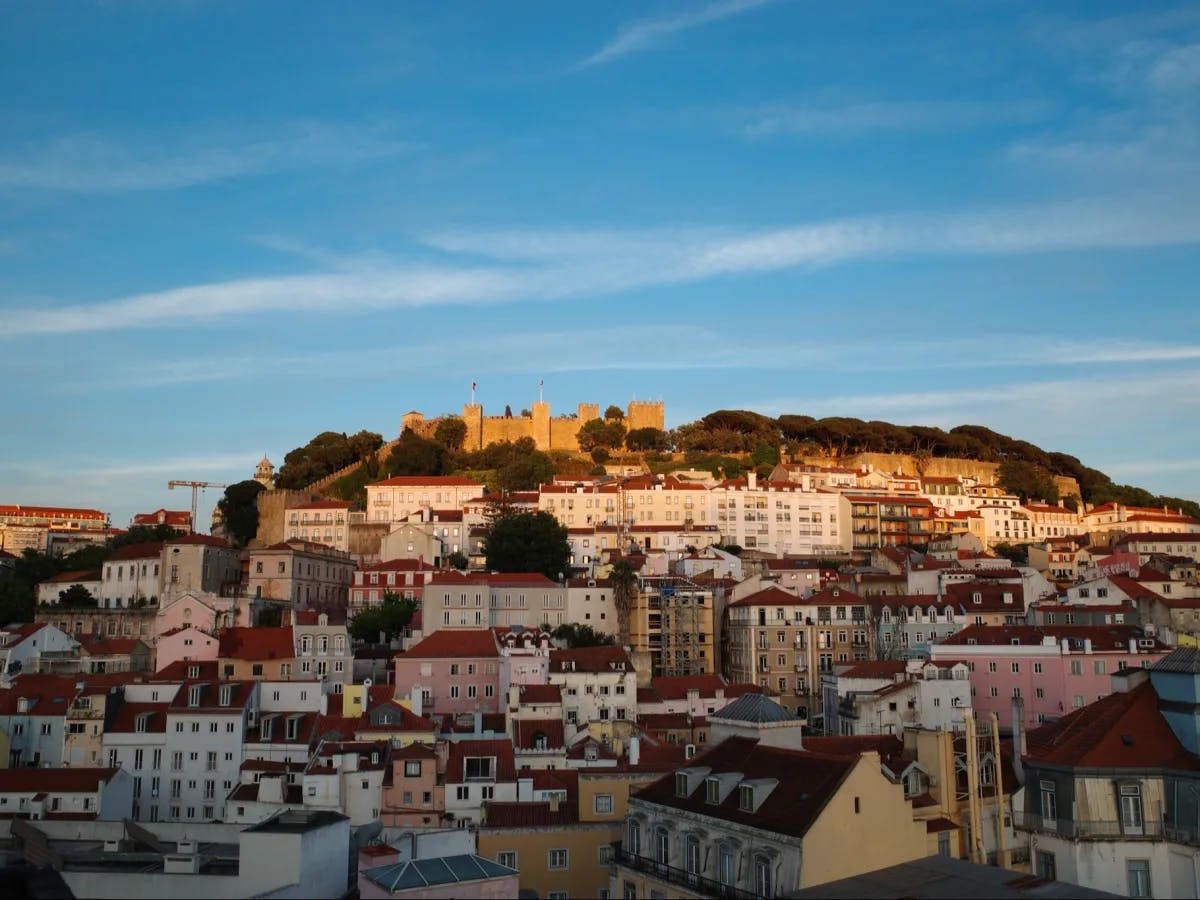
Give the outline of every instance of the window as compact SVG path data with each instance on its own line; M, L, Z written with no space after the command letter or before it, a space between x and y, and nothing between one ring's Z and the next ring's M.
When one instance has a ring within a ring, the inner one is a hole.
M614 798L612 794L598 794L593 797L594 812L597 814L611 814L614 810Z
M456 787L456 799L462 801L469 800L469 786L461 785Z
M405 777L419 777L421 774L421 764L420 760L405 760L404 773Z
M1082 674L1082 662L1079 660L1072 660L1070 663L1070 674L1073 676L1078 676Z
M1011 662L1011 671L1015 674L1019 674L1020 670L1020 662Z
M564 848L553 848L548 851L548 869L555 870L562 870L568 868L568 850Z
M1094 674L1099 675L1106 675L1106 660L1094 660Z
M1128 888L1128 896L1132 898L1148 898L1152 896L1150 882L1150 868L1148 859L1131 859L1126 861L1126 865Z
M1141 787L1137 784L1122 784L1119 789L1119 796L1121 823L1123 832L1128 835L1142 835L1144 831L1143 808L1142 804Z
M735 884L737 879L737 858L732 847L727 844L721 844L718 849L718 873L721 884L731 886Z
M1034 674L1043 674L1043 664L1039 662L1034 662Z
M669 834L666 829L659 827L655 833L655 858L658 863L666 866L669 862Z
M772 871L769 858L763 855L756 855L754 859L755 892L758 897L767 898L772 897Z
M626 830L627 848L630 854L636 857L641 855L641 829L639 823L631 819L628 823Z
M518 856L516 851L500 851L497 856L497 862L501 865L513 869L518 869Z
M988 670L991 674L997 672L997 664L994 660L988 663Z
M697 880L702 871L701 853L700 840L694 835L688 835L685 847L685 867L690 880L696 879Z
M467 757L465 761L465 770L464 775L467 780L493 780L494 758L490 757Z
M1040 780L1040 791L1041 813L1044 824L1048 827L1053 827L1057 817L1056 789L1054 781L1049 780Z
M741 811L750 812L755 812L754 801L754 788L749 785L744 784L739 785L738 806Z

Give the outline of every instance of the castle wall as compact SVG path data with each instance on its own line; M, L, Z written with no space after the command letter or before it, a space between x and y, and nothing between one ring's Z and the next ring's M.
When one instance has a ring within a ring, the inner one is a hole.
M596 404L577 404L578 418L553 418L549 403L540 401L533 404L531 416L484 416L482 406L477 404L464 404L462 417L467 426L467 435L463 447L468 450L478 450L495 442L512 442L524 437L531 437L539 450L561 449L578 452L577 432L585 422L600 418L600 406ZM664 404L660 401L634 401L628 406L627 423L628 429L650 427L664 430Z
M665 430L664 405L662 401L631 401L626 412L626 424L629 431L644 428L654 428L660 430Z

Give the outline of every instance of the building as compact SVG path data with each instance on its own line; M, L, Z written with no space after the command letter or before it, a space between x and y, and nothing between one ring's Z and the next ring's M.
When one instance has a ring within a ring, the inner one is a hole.
M638 674L624 648L609 646L552 650L547 678L549 683L560 686L568 741L576 733L595 723L599 732L612 740L614 724L620 723L625 730L636 720Z
M423 510L461 510L469 501L482 497L486 489L484 484L459 476L396 476L367 486L367 517L370 522L400 523Z
M343 609L347 607L349 591L356 566L349 553L309 541L289 540L263 548L248 550L249 573L247 579L247 589L253 597L290 602L294 608Z
M130 817L133 797L132 778L119 768L41 768L37 769L0 769L0 815L27 817L31 820L90 820L119 821Z
M927 545L933 536L934 505L923 497L909 497L886 495L852 494L843 495L849 507L849 523L851 534L850 548L857 553L864 553L883 546L898 546Z
M484 416L482 404L464 404L462 418L468 427L463 446L465 450L478 450L496 442L514 442L524 438L531 438L539 450L561 449L576 452L579 448L577 435L581 425L601 417L599 404L579 403L574 414L552 417L550 404L540 400L533 403L530 410L519 415ZM630 401L622 420L629 431L643 428L664 429L664 404L660 401ZM436 419L427 423L421 413L411 412L404 417L404 427L410 427L419 432L433 429Z
M716 625L720 611L715 609L716 601L713 589L680 576L639 578L637 597L630 613L630 647L635 654L648 654L652 674L673 676L713 674L719 670Z
M106 537L109 524L107 514L98 510L81 508L64 508L16 504L12 505L0 505L0 549L19 557L27 548L42 553L49 552L51 535L87 537L101 543Z
M37 602L39 606L56 604L60 603L62 593L74 586L78 585L88 591L94 600L100 596L101 578L101 570L74 570L61 573L38 583L37 588Z
M913 808L900 787L882 775L878 752L839 756L768 746L748 737L730 737L630 797L624 833L615 867L609 896L772 897L927 855L926 827L913 819Z
M445 800L447 820L465 824L477 824L483 821L483 810L492 802L509 802L517 800L517 774L511 741L506 738L493 740L462 740L451 744L445 775Z
M1115 502L1110 502L1090 508L1085 507L1081 515L1081 527L1083 531L1104 538L1102 542L1107 543L1109 539L1120 539L1131 535L1148 534L1173 534L1185 536L1200 534L1200 522L1178 510L1171 510L1165 506L1161 508L1132 506Z
M445 629L435 632L395 658L395 695L419 697L422 712L458 715L477 711L489 713L500 713L500 651L494 632L487 628L465 630Z
M906 661L875 661L837 665L832 672L823 672L821 677L824 709L823 728L827 735L900 734L908 727L942 730L961 729L971 706L971 686L968 666L963 663L936 663L911 660Z
M6 685L8 680L23 672L40 672L43 668L43 659L79 658L79 642L58 628L44 623L29 623L0 628L0 677Z
M140 606L158 602L162 587L161 569L163 544L159 542L130 544L116 550L105 559L102 569L103 577L98 602L102 608L116 608Z
M344 552L349 552L349 513L353 505L350 501L334 500L319 500L303 504L289 505L285 508L285 532L287 540L297 540L319 543Z
M403 558L384 561L355 571L349 594L349 605L351 614L366 606L381 603L384 595L389 592L406 599L422 600L424 586L439 570L420 559Z
M509 626L519 626L532 629L548 623L551 627L567 623L567 587L551 580L541 573L466 574L451 570L434 575L425 584L422 601L422 626L425 634L429 635L441 629L470 629Z
M1095 626L970 626L931 647L931 658L936 664L950 661L967 663L972 687L972 706L983 719L997 712L1002 727L1012 728L1012 699L1022 699L1026 727L1057 718L1107 695L1111 690L1111 675L1128 668L1138 668L1151 664L1166 655L1168 648L1133 625Z
M314 671L303 671L297 656L298 645L292 626L274 627L241 627L222 629L219 634L217 659L222 677L229 680L274 680L287 681L295 678L308 681L314 677ZM328 673L328 661L318 660L324 663ZM313 662L309 657L304 662Z
M720 532L722 543L732 544L778 556L797 555L816 556L841 554L852 546L846 518L847 506L839 494L812 485L811 481L769 480L761 483L751 471L743 478L727 480L710 491L715 509L715 522Z
M815 634L812 629L814 607L795 593L776 587L769 587L731 602L727 608L725 673L731 681L753 683L778 693L780 704L805 718L813 705L809 650Z
M131 521L131 527L141 527L154 528L163 526L170 527L180 534L188 534L194 531L191 510L168 510L161 508L151 513L139 513L134 515Z
M432 744L416 742L392 751L392 775L390 784L385 782L382 794L381 821L385 827L408 827L433 828L442 825L445 808L445 759L439 755Z
M1042 877L1097 889L1116 890L1129 897L1189 897L1200 889L1195 863L1200 834L1196 797L1200 795L1200 739L1197 727L1199 658L1195 648L1180 648L1145 671L1135 669L1114 677L1112 693L1030 733L1022 763L1025 777L1024 806L1016 811L1016 821L1033 850L1034 872Z

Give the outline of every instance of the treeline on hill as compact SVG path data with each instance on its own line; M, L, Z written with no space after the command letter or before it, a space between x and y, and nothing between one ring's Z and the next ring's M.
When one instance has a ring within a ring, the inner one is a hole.
M607 408L603 418L580 424L579 443L590 460L564 451L539 452L531 439L493 444L476 452L462 450L467 425L457 417L443 418L429 438L407 430L384 460L376 460L375 451L384 443L379 435L363 431L351 437L327 431L287 456L275 483L281 487L302 487L361 458L364 464L333 484L335 495L365 505L365 485L389 476L460 474L478 478L494 490L532 490L555 475L578 475L603 473L603 463L622 452L635 453L656 473L684 464L732 479L751 469L765 475L780 461L781 447L791 455L820 456L834 460L866 452L911 454L921 475L931 459L947 457L998 463L1000 484L1023 499L1060 500L1074 509L1080 500L1095 505L1112 501L1139 506L1179 508L1200 518L1200 503L1174 497L1158 496L1135 486L1115 484L1105 473L1086 466L1069 454L1046 451L1027 441L1016 439L979 425L962 425L951 429L842 417L817 418L790 414L774 418L746 410L721 410L667 432L650 428L627 431L620 408ZM1060 497L1052 476L1073 477L1079 485L1082 497Z

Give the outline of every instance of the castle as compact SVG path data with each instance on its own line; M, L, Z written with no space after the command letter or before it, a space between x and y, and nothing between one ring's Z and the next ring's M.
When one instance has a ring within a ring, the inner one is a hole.
M525 437L532 438L539 450L559 449L575 452L579 450L577 435L580 427L587 422L601 417L600 406L596 404L580 403L575 415L552 417L550 403L537 401L529 412L511 416L484 416L482 404L464 404L462 416L468 430L462 449L474 451L496 442L512 442ZM664 429L665 416L663 401L631 401L626 410L625 424L629 431L644 428ZM422 414L414 411L403 416L401 430L409 428L422 435L431 434L439 420L426 420Z

